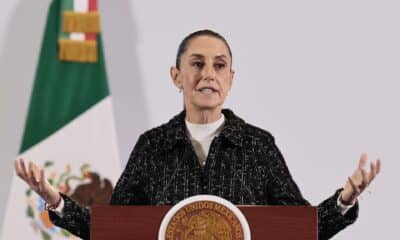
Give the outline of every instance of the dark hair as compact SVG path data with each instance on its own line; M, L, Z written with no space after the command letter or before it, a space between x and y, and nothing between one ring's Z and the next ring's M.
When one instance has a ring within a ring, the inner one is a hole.
M192 33L191 33L184 38L179 45L176 58L176 68L180 69L180 63L182 54L187 50L187 47L190 41L195 38L199 36L209 36L214 37L223 41L227 48L228 48L229 54L232 60L232 53L229 45L225 38L223 36L216 32L208 29L202 29L204 30L199 30Z

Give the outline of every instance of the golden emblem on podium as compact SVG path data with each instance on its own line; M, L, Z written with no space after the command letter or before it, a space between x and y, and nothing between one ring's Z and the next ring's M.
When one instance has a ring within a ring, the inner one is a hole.
M237 207L226 200L212 195L198 195L184 200L175 205L166 215L163 220L159 232L159 240L250 240L250 232L248 224L244 216Z

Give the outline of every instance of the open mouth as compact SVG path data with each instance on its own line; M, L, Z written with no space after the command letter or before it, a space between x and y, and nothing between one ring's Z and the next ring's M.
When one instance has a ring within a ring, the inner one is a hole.
M203 87L197 90L198 91L202 93L205 94L217 93L219 91L214 88L210 87Z

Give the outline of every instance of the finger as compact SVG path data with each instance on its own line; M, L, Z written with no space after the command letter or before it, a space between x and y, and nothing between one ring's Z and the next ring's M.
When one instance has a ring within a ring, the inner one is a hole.
M34 163L31 161L30 160L28 167L28 177L30 182L32 186L33 187L37 187L38 181L35 176L34 169Z
M32 166L31 166L32 164L30 160L28 163L28 165L26 170L27 176L27 178L30 184L31 184L32 180L32 176L31 171Z
M358 168L361 169L363 169L367 162L367 155L368 154L365 153L361 154Z
M369 177L368 179L368 175L366 171L367 170L362 169L361 172L362 176L362 180L360 189L365 189L368 185L369 182L368 181Z
M358 187L353 181L350 176L349 178L348 176L348 180L353 189L353 194L351 195L355 195L354 192L358 195L360 194L360 191Z
M377 162L375 161L373 162L371 162L370 167L369 182L373 182L371 181L375 178L376 174L377 166Z
M43 191L45 190L46 184L46 182L45 175L43 167L40 171L40 190Z
M33 174L34 178L38 184L40 181L40 167L34 163L33 164Z
M20 157L19 161L21 169L26 181L28 181L29 178L27 177L29 176L28 173L27 168L26 168L24 160L21 158Z
M377 165L376 174L379 174L381 170L381 161L379 158L377 161Z
M21 179L25 180L25 177L21 168L19 160L20 159L16 160L15 159L14 164L15 170L17 174Z
M41 168L37 166L34 162L33 165L33 174L35 181L35 185L38 190L38 193L41 193L43 189L41 187L41 183L42 185L40 178L41 178L40 174L41 176L40 170Z

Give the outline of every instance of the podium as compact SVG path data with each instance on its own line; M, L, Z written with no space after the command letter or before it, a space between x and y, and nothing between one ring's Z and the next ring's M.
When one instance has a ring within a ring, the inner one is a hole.
M108 206L92 206L91 215L91 239L98 240L107 240L111 239L126 240L157 240L159 228L163 218L171 206ZM315 207L301 206L238 206L246 218L249 224L252 240L317 240L318 231L317 214L317 210Z

